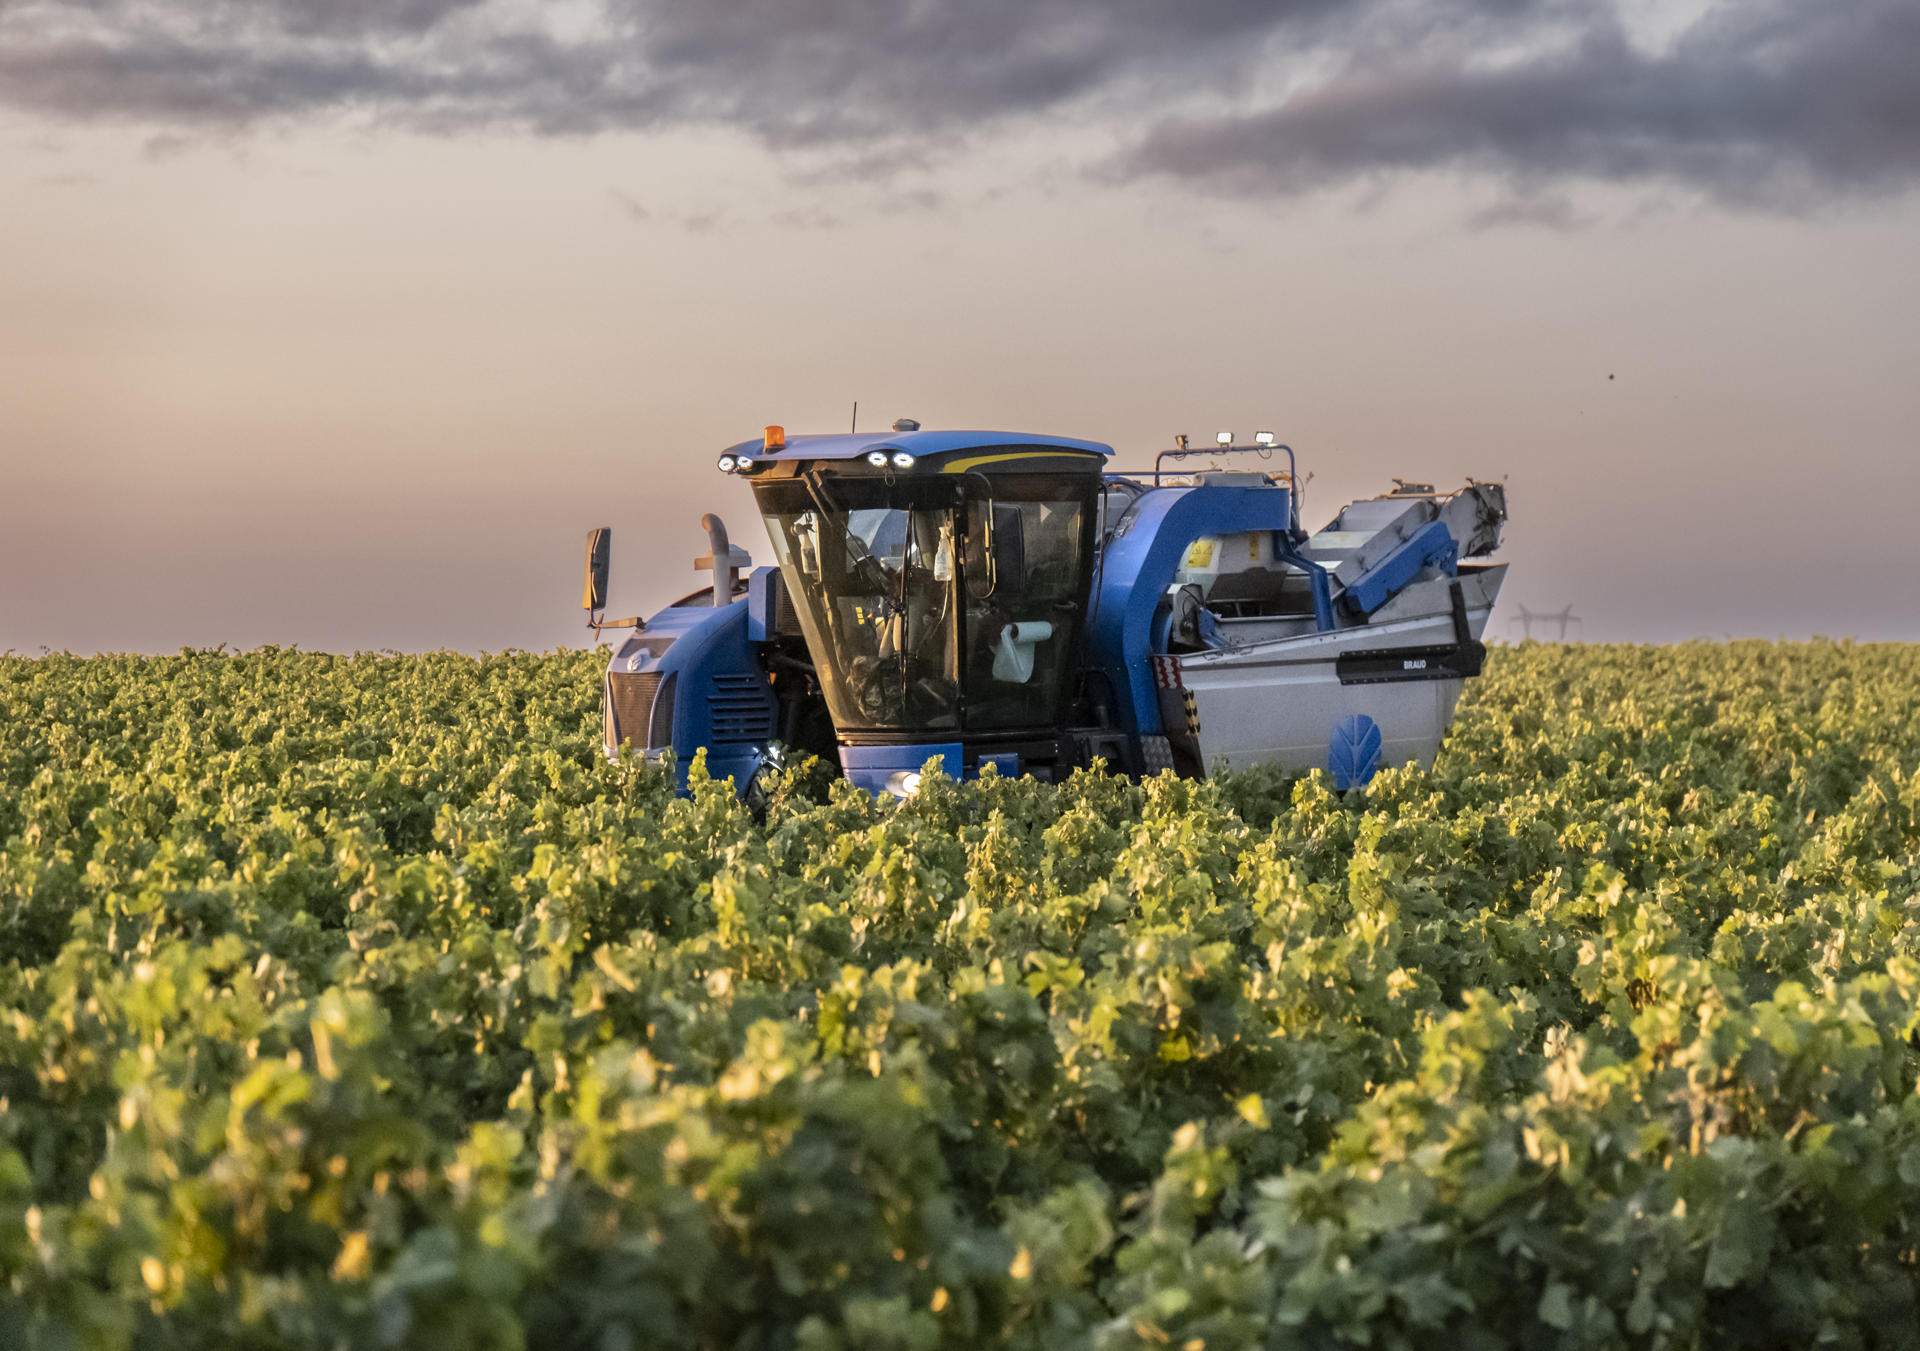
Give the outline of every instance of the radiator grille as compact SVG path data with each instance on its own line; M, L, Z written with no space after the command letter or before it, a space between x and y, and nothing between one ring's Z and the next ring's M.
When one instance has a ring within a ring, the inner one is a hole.
M677 673L669 673L654 698L651 714L649 744L651 748L664 750L672 745Z
M772 615L771 626L775 636L797 638L804 637L793 601L780 572L775 571L770 579L769 591Z
M721 744L759 743L771 739L774 729L774 703L764 680L754 674L727 674L715 676L708 698L714 741Z
M662 749L671 741L672 678L668 677L663 691L661 674L657 672L633 673L609 673L607 691L607 743L610 749L624 745L644 749Z

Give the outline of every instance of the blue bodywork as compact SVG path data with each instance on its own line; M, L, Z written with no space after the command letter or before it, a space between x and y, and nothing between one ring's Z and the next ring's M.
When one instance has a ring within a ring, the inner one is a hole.
M856 785L878 795L898 790L894 787L900 777L920 771L929 759L940 757L943 771L951 778L961 778L963 773L963 745L958 742L945 742L841 747L840 756L843 771L848 779Z
M922 743L840 747L839 756L845 777L854 784L877 795L897 791L899 779L906 774L921 771L929 760L939 756L943 773L952 779L973 778L990 764L1000 777L1011 777L1021 773L1021 758L1016 752L982 752L973 766L966 766L964 746L959 742L928 742Z
M1342 596L1343 602L1362 615L1372 614L1417 577L1424 568L1434 567L1451 576L1458 573L1458 545L1445 525L1437 520L1427 524L1351 584Z
M753 570L749 577L747 599L747 638L750 643L764 643L772 639L774 627L774 592L778 570L772 567L763 566Z
M765 670L749 642L749 601L739 599L724 607L682 605L665 609L648 620L643 636L630 641L610 665L610 674L659 674L658 698L671 698L671 746L688 749L679 758L675 772L684 790L692 748L706 747L708 773L717 780L732 776L738 789L744 790L774 737L777 708Z
M1193 488L1160 488L1142 495L1107 545L1100 564L1087 637L1088 665L1104 674L1116 697L1122 729L1143 736L1162 731L1159 704L1151 664L1154 616L1190 544L1203 537L1271 530L1282 540L1291 526L1291 493L1283 488L1205 486Z

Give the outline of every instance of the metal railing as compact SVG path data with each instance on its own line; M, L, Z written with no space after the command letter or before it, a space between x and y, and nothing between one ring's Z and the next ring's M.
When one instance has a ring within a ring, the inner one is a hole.
M1271 459L1275 452L1284 452L1289 460L1289 486L1298 494L1299 486L1295 453L1289 445L1276 443L1247 445L1214 445L1202 447L1177 447L1161 451L1157 454L1152 472L1155 486L1160 486L1164 462L1169 459L1180 459L1200 457L1208 455L1255 454L1264 459Z

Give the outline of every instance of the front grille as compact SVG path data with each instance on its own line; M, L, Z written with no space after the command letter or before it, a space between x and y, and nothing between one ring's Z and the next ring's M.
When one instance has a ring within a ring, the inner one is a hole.
M652 749L663 750L672 746L677 673L669 673L654 698L650 723L649 744Z
M665 700L660 699L662 676L659 672L629 673L609 673L607 685L607 744L611 750L624 745L644 749L660 749L671 741L671 687L667 688ZM666 703L666 718L659 717L661 703Z
M774 704L765 681L754 674L727 674L714 676L708 700L714 742L720 744L763 743L772 737L774 729Z

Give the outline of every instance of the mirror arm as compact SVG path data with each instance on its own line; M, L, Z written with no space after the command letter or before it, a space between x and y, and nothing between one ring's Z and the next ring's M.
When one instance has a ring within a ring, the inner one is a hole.
M637 616L614 620L603 620L590 613L586 626L594 633L596 646L599 644L603 631L610 629L632 629L636 631L644 630L646 626L644 620Z
M994 519L995 505L992 489L992 481L978 470L967 470L967 478L979 478L986 487L986 512L983 522L983 548L987 588L979 599L984 600L994 597L998 587L997 562Z

